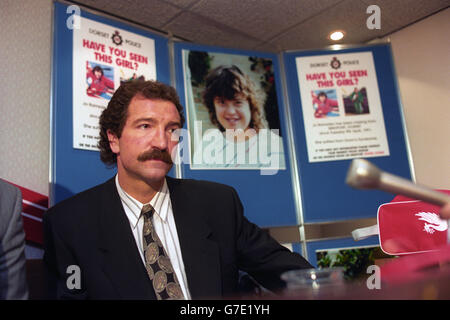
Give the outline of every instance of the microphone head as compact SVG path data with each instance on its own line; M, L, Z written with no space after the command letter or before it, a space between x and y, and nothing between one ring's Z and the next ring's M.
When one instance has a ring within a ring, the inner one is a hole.
M380 178L382 172L374 165L368 161L363 159L354 159L351 164L347 173L346 182L351 187L359 189L375 189L379 186Z

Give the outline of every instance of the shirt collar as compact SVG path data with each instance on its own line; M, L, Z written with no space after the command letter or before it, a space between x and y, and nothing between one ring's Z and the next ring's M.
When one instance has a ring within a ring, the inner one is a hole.
M140 218L142 207L147 203L142 203L137 200L123 190L119 183L118 176L116 174L115 180L116 186L120 197L123 203L129 210L132 214L128 216L130 223L134 229L136 227ZM166 180L165 178L163 185L161 188L150 201L149 204L154 208L155 212L159 217L162 221L166 222L167 220L169 201L169 191Z

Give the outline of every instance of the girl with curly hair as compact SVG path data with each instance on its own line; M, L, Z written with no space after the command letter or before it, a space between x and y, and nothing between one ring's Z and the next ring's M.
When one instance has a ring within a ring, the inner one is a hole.
M271 137L279 144L276 154L281 153L282 166L284 167L284 156L281 138L269 130L263 111L263 96L258 93L253 82L236 65L230 66L219 66L209 72L205 80L205 89L203 93L203 102L208 111L211 123L223 134L219 135L213 132L208 135L208 131L203 137L203 152L206 148L215 150L214 161L206 161L204 153L202 159L209 164L222 164L226 167L259 168L263 165L257 159L263 153L258 149L263 147L258 145L262 140L269 145L264 146L268 151L267 157L271 156L270 151L277 148L270 149ZM212 142L214 142L214 148L211 148Z

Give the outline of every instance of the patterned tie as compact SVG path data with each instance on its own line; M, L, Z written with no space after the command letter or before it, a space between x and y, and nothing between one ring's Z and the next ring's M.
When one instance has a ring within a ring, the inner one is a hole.
M184 297L171 263L153 226L152 217L154 209L149 203L143 206L141 213L144 217L143 237L144 249L144 253L146 264L146 269L153 286L157 299L162 300L171 299L169 300L183 299Z

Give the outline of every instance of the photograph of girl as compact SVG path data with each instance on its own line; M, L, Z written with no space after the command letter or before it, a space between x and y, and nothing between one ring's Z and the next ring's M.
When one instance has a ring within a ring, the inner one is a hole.
M255 169L268 168L281 170L285 168L285 162L283 144L280 129L277 100L274 79L272 60L245 56L194 51L186 51L185 56L185 83L186 87L188 124L191 137L191 169Z
M113 67L108 66L86 61L86 86L87 84L86 92L88 96L110 100L115 89L114 86L114 72Z
M333 89L324 91L320 90L312 91L311 93L313 105L314 110L315 110L314 114L315 118L334 117L339 116L339 110L338 103L336 99L336 91Z

